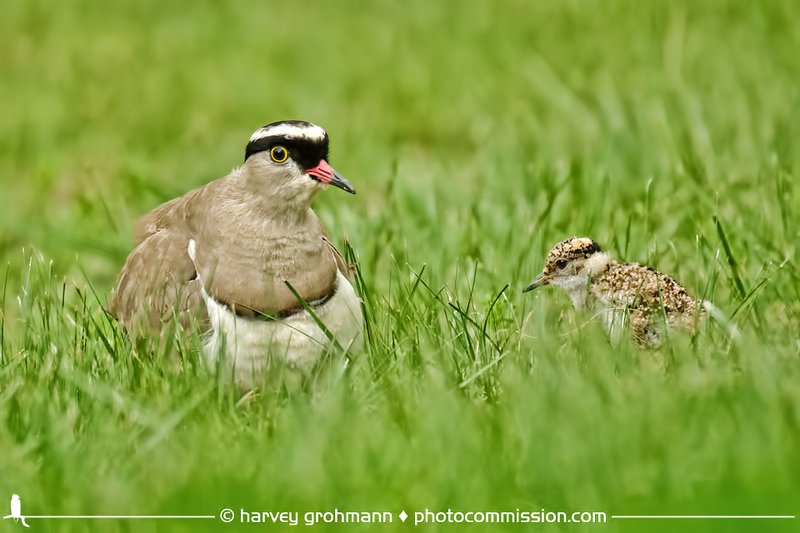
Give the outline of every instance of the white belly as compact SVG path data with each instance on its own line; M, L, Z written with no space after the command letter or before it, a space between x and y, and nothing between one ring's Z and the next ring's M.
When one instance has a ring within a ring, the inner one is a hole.
M259 383L267 365L279 363L307 376L331 346L328 338L310 314L305 310L284 319L270 321L241 317L234 314L225 306L219 305L204 292L203 296L205 300L212 327L211 335L203 346L210 365L215 365L219 356L224 356L229 364L233 365L235 381L242 387L251 388ZM360 349L363 342L363 323L360 301L350 283L342 274L338 273L336 292L328 301L313 310L316 315L342 347L352 353Z

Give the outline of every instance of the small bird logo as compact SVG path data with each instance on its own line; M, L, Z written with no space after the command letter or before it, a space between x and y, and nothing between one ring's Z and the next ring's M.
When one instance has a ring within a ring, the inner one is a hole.
M25 517L21 513L21 500L19 495L13 494L11 498L10 505L10 514L3 517L3 519L7 519L12 518L15 522L20 521L25 528L31 527L26 523Z

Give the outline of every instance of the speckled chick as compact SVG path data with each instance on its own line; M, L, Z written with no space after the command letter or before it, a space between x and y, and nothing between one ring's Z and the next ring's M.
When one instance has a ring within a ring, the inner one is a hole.
M620 263L614 260L593 239L574 237L557 243L548 253L543 272L525 288L524 293L545 285L556 286L567 292L574 306L579 309L585 308L598 314L612 340L618 338L628 323L634 340L641 347L656 348L663 342L666 324L670 329L690 330L706 316L709 303L697 301L674 279L649 267L634 263Z

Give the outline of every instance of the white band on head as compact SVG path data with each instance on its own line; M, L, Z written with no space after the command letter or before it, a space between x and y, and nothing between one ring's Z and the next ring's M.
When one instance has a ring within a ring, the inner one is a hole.
M273 126L258 129L250 136L250 142L252 142L268 136L283 136L295 139L307 139L313 141L321 142L325 138L326 134L324 129L316 125L311 124L303 125L281 123Z

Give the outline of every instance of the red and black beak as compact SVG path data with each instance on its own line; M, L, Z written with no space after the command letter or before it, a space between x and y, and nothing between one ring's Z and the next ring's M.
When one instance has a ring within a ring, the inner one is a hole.
M352 194L356 194L355 188L353 186L348 180L338 173L328 164L326 160L322 159L318 165L306 171L306 173L314 179L324 184L332 185Z

